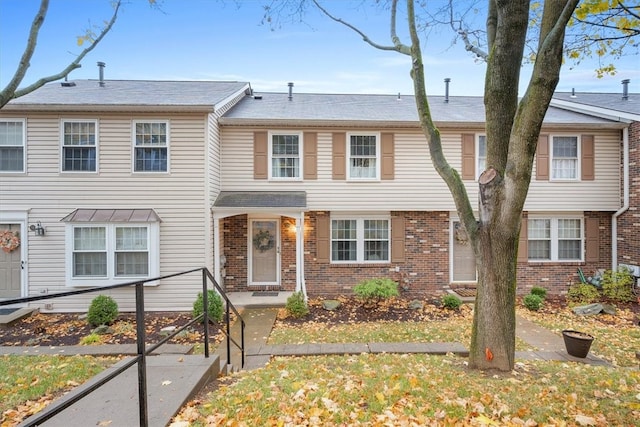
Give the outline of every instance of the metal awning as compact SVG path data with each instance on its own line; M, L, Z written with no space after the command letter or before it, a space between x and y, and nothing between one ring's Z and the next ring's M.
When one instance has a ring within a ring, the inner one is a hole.
M212 206L215 208L296 208L305 209L307 205L306 196L306 192L302 191L284 191L280 192L264 191L250 191L246 192L238 191L222 191Z
M125 222L161 222L162 220L153 209L77 209L60 220L63 222L92 222L96 223L117 222L121 223Z

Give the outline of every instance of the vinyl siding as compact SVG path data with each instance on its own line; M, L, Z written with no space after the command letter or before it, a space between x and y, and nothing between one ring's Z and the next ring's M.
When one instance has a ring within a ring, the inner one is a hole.
M226 191L307 191L307 210L355 211L405 210L410 211L454 211L455 207L448 188L432 166L426 141L423 135L417 131L394 130L395 152L395 179L372 182L359 182L332 179L332 130L308 130L318 132L318 173L317 180L286 182L253 179L253 129L222 128L222 189ZM603 132L587 132L595 136L595 180L584 182L532 182L525 209L533 211L555 211L615 210L619 207L618 186L619 173L618 162L619 150L618 131ZM441 135L444 153L453 168L461 171L462 161L461 144L462 132L444 130ZM470 196L471 206L477 206L477 185L475 181L463 181ZM480 128L475 132L484 132Z
M40 220L47 231L44 237L29 235L28 288L29 296L73 290L65 285L65 224L59 220L77 208L153 208L163 220L160 226L160 274L165 275L203 266L207 264L205 247L212 241L203 231L210 216L205 190L206 128L207 119L205 114L157 115L117 115L28 114L27 119L27 174L4 175L0 181L1 210L29 211L29 224ZM99 145L99 173L60 173L60 118L98 118ZM134 120L169 120L169 173L132 173L132 122ZM173 278L162 281L159 287L146 287L145 300L147 310L189 310L201 285L200 273L186 277ZM56 311L85 311L95 294L90 294L39 303L52 302ZM111 290L111 294L118 301L121 311L133 310L133 289Z

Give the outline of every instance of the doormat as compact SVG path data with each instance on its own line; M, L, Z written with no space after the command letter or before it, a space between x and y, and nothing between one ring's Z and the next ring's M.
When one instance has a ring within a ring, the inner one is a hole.
M476 295L476 289L474 288L461 288L457 289L454 289L454 292L458 294L459 296L464 297L475 297Z
M263 296L272 297L277 297L279 293L280 292L274 291L254 291L252 294L253 297Z
M16 311L20 309L18 308L1 308L0 311L0 316L8 315L11 314Z

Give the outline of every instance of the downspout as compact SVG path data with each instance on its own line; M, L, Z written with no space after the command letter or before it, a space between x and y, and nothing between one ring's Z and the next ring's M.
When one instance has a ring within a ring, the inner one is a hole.
M612 257L611 262L613 271L617 270L618 261L617 228L617 221L618 217L628 210L629 206L629 127L622 128L623 138L623 206L617 211L616 211L612 217L612 240L611 244L612 248Z

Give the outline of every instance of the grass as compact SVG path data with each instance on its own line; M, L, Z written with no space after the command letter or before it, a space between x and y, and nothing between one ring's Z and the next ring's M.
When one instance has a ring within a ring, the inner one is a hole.
M116 362L119 358L109 357L41 355L40 356L2 355L0 359L0 426L11 425L13 421L32 414L40 410L50 402L53 396L67 390L72 389Z
M595 337L589 352L601 357L616 366L625 367L638 367L638 361L635 357L636 351L640 351L640 329L634 322L635 314L628 310L618 310L615 316L602 313L591 316L584 316L576 315L569 308L552 313L546 312L534 312L524 309L518 309L518 314L555 332L560 336L563 329L571 329L589 333Z
M206 398L183 410L175 421L186 421L195 426L216 425L369 425L546 425L628 425L640 422L640 373L636 370L604 368L581 364L537 361L533 362L519 362L512 374L496 375L469 370L464 359L453 356L363 354L352 356L318 356L294 358L275 358L264 368L234 375Z

